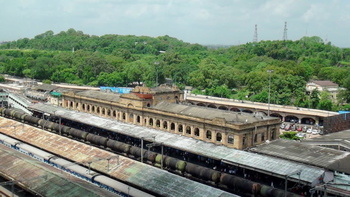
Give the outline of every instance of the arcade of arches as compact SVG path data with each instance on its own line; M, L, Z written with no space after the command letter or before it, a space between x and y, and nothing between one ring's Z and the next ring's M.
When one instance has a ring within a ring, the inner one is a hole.
M285 112L274 112L272 110L270 116L279 118L282 122L286 122L302 124L309 125L318 125L322 126L323 124L323 119L316 116L305 115L299 114L292 114ZM250 114L257 113L262 113L266 115L267 115L267 111L258 110L254 109L247 109L230 106L220 105L216 105L211 103L207 103L197 102L199 103L190 102L190 104L200 106L206 107L223 110L230 111L239 112L252 113Z

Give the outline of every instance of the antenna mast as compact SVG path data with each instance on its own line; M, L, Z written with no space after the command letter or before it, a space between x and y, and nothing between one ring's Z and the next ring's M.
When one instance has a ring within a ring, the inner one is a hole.
M255 24L255 30L254 35L253 42L258 42L258 35L257 28L257 24Z
M287 39L287 22L285 22L284 31L283 37L283 41L286 41Z

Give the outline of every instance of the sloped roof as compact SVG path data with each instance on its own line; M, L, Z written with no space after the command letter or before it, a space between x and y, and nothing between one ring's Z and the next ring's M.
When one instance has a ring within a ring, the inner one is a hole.
M331 86L337 86L339 85L331 81L327 80L314 80L316 81L311 81L311 82L324 87Z
M111 159L109 162L111 168L107 173L106 168L107 161L95 162L91 163L91 169L94 171L104 172L115 178L125 182L127 184L134 185L161 196L175 197L184 196L198 197L207 196L213 197L218 196L237 197L237 195L231 194L222 190L209 186L194 181L168 172L160 169L119 155L118 159ZM115 157L118 155L98 148L76 141L27 125L25 125L23 131L18 131L16 136L21 140L34 145L50 152L61 155L63 157L79 163L83 163L87 161L94 161L98 158L110 158ZM12 125L14 121L9 119L0 118L0 126L11 124ZM12 128L7 127L0 131L10 136L14 135ZM89 196L83 193L79 196ZM68 197L73 195L64 195ZM63 195L55 195L59 197Z
M36 160L23 154L2 145L0 145L0 158L1 156L0 165L0 172L4 173L9 175L16 180L20 180L20 182L28 188L36 193L46 197L67 196L75 197L86 196L96 197L101 196L116 196L116 194L109 192L98 187L62 172L55 168L44 163L39 162ZM44 176L47 176L45 181Z
M105 101L118 102L119 102L120 96L120 94L114 93L109 93L100 91L92 90L85 90L87 91L82 91L75 93L75 95L85 97L101 100Z
M263 119L267 119L269 117L258 115L254 116L254 114L239 112L226 111L222 110L205 107L198 106L194 105L189 105L170 103L164 102L162 102L151 108L161 111L164 111L176 114L189 116L192 117L200 118L212 120L216 118L226 119L224 120L227 122L235 123L237 124L241 123L243 124L248 123L259 122L263 120ZM271 119L275 119L277 118L271 117L269 118Z
M133 93L129 93L131 94L123 94L119 96L122 98L124 98L136 100L143 100L143 98L139 97L139 96Z
M344 172L350 174L350 153L329 148L314 145L306 144L301 143L296 141L279 139L271 142L267 144L260 145L254 148L250 149L253 152L269 155L290 160L308 164L328 169Z
M51 91L58 88L57 86L48 84L43 84L36 86L31 89L37 90L40 90Z
M319 178L324 173L323 169L278 158L261 155L254 153L234 149L223 146L219 146L214 144L179 135L145 127L125 123L113 120L92 115L87 113L77 112L59 107L38 103L30 106L31 109L42 111L53 114L53 111L61 117L88 124L99 128L103 128L114 132L137 138L141 138L142 137L150 139L156 135L155 141L163 143L166 146L215 159L228 163L233 163L233 165L239 165L258 170L268 174L275 174L283 177L295 171L295 169L305 169L300 177L300 180L310 183ZM292 175L293 178L298 178L298 175Z

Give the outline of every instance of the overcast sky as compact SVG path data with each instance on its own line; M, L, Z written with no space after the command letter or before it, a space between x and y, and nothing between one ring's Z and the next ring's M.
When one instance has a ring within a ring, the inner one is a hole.
M95 35L116 34L123 35L142 35L154 37L168 35L190 43L234 45L252 42L254 37L255 24L257 24L258 40L282 40L284 31L284 25L287 21L287 38L291 40L297 40L304 36L318 36L338 47L350 47L350 0L0 0L0 41L16 40L20 38L32 38L36 35L52 30L56 34L62 31L66 31L70 28L82 31L86 34Z

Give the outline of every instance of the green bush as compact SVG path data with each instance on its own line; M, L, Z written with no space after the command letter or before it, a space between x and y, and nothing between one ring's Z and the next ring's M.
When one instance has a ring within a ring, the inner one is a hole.
M280 138L291 140L299 140L300 138L296 136L297 132L293 131L289 131L291 132L284 132L281 136L280 134Z

